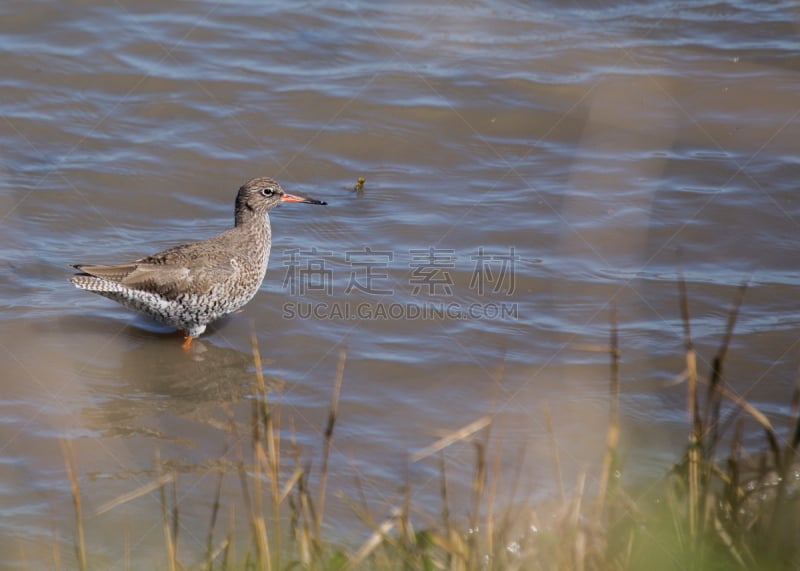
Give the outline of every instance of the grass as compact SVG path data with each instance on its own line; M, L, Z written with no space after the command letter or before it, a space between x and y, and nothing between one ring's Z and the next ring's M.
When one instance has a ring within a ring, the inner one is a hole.
M740 287L729 311L726 329L707 379L698 373L685 283L679 283L681 315L684 327L685 368L680 377L687 390L688 446L670 474L644 492L619 484L619 360L616 308L611 309L609 344L599 348L609 355L610 411L602 466L598 475L580 474L573 493L566 492L549 407L542 408L551 444L551 460L558 487L557 497L546 505L530 506L518 501L499 508L497 488L516 490L520 476L518 470L506 482L500 472L500 451L490 449L493 412L446 436L411 457L411 461L439 457L441 511L436 518L426 517L421 528L413 515L426 510L412 505L410 485L405 485L403 501L384 520L375 521L364 499L344 498L371 532L360 545L344 545L326 541L324 522L330 452L336 428L340 389L345 372L346 350L339 354L318 474L313 480L309 460L302 458L292 433L281 427L281 408L266 391L255 334L252 347L256 374L248 438L242 438L233 418L229 418L231 441L236 443L236 469L246 512L247 530L237 529L235 512L221 503L222 477L220 473L209 521L202 569L283 571L293 569L326 570L364 569L409 570L526 570L549 569L606 570L645 569L795 569L800 567L800 507L795 454L800 443L800 383L791 398L792 424L783 443L768 418L725 386L724 364L746 287ZM177 475L159 472L157 480L97 509L99 514L156 489L160 492L165 567L171 571L188 568L178 560L179 522ZM452 518L445 449L454 442L471 442L475 451L469 512L464 519ZM86 552L77 462L70 442L64 441L62 451L74 502L74 552L78 569L92 569ZM750 418L764 435L764 453L754 459L743 454L744 419ZM732 428L722 421L721 408L725 402L739 410ZM221 514L230 513L228 529L220 537ZM63 558L54 539L53 558L59 569ZM503 364L496 371L496 385L502 383ZM247 545L237 557L235 545Z

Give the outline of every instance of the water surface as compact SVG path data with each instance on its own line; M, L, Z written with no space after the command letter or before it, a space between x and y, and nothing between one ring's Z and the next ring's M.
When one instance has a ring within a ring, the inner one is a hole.
M722 339L728 306L741 282L749 283L726 370L730 388L766 412L783 433L799 358L797 257L800 207L797 191L800 134L798 8L793 2L651 2L614 4L481 2L434 5L319 2L303 6L253 2L61 2L9 0L0 7L0 125L0 265L0 364L0 551L5 561L49 566L54 522L64 554L71 553L71 502L58 439L73 438L85 502L87 537L97 566L122 569L126 533L136 562L163 561L157 493L93 517L95 508L154 479L156 454L179 473L182 561L197 562L203 551L217 474L224 472L224 495L233 504L240 496L228 432L229 418L247 425L254 379L250 333L258 338L268 385L283 402L283 424L317 466L339 350L348 349L329 487L355 497L355 474L378 517L394 504L406 474L421 505L435 505L439 486L436 460L409 464L410 453L494 410L493 436L505 474L524 462L523 494L543 500L556 489L542 405L551 410L567 487L600 459L608 416L608 354L586 348L607 344L611 306L618 307L621 352L624 476L633 479L664 473L686 442L685 386L669 383L685 366L676 277L684 272L702 373ZM231 225L235 191L246 179L261 175L275 176L288 191L327 200L328 208L289 204L273 212L273 254L262 292L239 314L214 324L187 356L171 331L69 285L70 263L124 262L182 242L211 236ZM446 450L456 499L470 481L475 449L464 441ZM344 502L331 496L326 510L331 533L359 538L366 532ZM358 176L367 179L362 193L352 191Z

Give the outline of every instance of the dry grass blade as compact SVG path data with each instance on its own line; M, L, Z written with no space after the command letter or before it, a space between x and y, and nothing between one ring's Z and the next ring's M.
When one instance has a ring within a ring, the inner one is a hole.
M174 473L160 475L152 482L145 484L134 490L109 501L97 508L94 515L99 516L121 505L134 500L164 486L172 482L175 476Z
M787 463L791 463L791 457L796 453L798 445L800 442L800 373L798 373L792 398L790 418L794 418L794 429L788 443L792 455Z
M257 388L260 395L265 395L266 389L262 367L262 361L258 345L258 341L255 329L255 323L251 321L251 345L254 362L255 373L257 384Z
M270 410L262 368L262 362L254 323L251 321L251 345L256 377L256 391L254 404L255 410L253 421L254 447L256 458L270 478L270 484L273 525L273 539L275 543L276 567L281 568L280 558L282 553L280 523L279 481L280 459L280 443L279 406L274 411ZM266 452L261 441L261 427L263 423L263 437L266 442ZM262 545L269 546L265 541L260 541Z
M276 559L276 567L281 568L280 561L282 553L280 521L280 506L282 499L279 493L281 456L280 435L280 405L269 410L265 393L263 407L264 432L267 443L267 454L268 462L267 471L270 476L273 524Z
M79 570L84 571L87 569L84 530L82 519L82 510L79 484L77 478L77 472L76 467L77 463L73 445L71 440L67 440L61 439L59 442L64 463L71 486L71 490L75 513L78 539L75 547Z
M315 534L318 539L321 535L321 527L324 511L327 478L328 474L328 465L332 441L333 432L337 417L339 400L347 352L347 348L345 346L340 350L337 364L337 368L330 408L328 420L324 435L324 446L322 463L317 500L315 524Z
M179 503L178 505L177 477L173 471L173 477L170 486L172 493L172 511L171 516L172 530L172 534L175 553L177 554L179 537Z
M722 396L728 399L738 405L763 427L766 433L768 441L771 451L776 454L776 459L779 460L781 456L778 444L778 438L774 428L768 418L744 398L723 387L717 387ZM794 444L795 448L800 439L800 418L798 418L798 441ZM699 377L695 380L699 384L706 384L709 382Z
M279 493L278 498L278 504L282 503L289 495L295 486L303 475L303 471L299 468L295 468L293 473L285 482Z
M262 510L261 472L268 474L270 478L274 528L273 536L276 542L277 566L280 567L280 533L278 528L279 516L279 508L277 501L279 453L276 449L275 435L273 429L272 416L269 409L263 372L263 364L260 353L254 322L251 322L251 346L255 370L256 386L253 403L252 421L253 451L254 457L253 496L256 506L251 510L257 517L252 523L255 535L255 541L259 568L266 569L271 567L270 545ZM264 446L266 440L266 451Z
M446 435L430 445L413 454L410 458L412 463L423 459L446 448L454 443L465 439L492 423L492 419L491 415L486 415L463 427Z
M365 542L350 558L350 568L357 567L363 563L366 559L373 552L375 548L379 546L387 535L395 526L401 514L398 510L394 510L394 513L390 517L383 521Z
M486 449L483 442L476 440L472 442L476 452L475 469L472 484L472 505L469 520L470 525L468 538L469 556L470 565L476 568L479 564L477 544L481 501L483 497L486 483Z
M254 505L251 499L250 487L248 484L248 477L243 455L240 436L239 436L235 421L230 411L226 411L229 417L228 419L231 433L235 445L234 447L237 463L237 469L240 481L240 487L242 491L243 501L245 507L248 511L248 517L250 524L251 532L256 543L256 550L258 561L258 568L262 569L270 563L264 560L266 547L263 543L266 531L263 526L259 526L259 521L260 514L256 512Z
M748 285L745 281L738 288L732 305L728 313L728 320L727 320L725 333L717 356L723 361L727 355L728 350L735 326Z
M502 446L502 441L497 447L492 465L492 476L486 501L484 538L486 553L493 554L495 534L496 533L494 515L495 503L497 495L497 487L499 482ZM503 349L502 357L499 361L493 376L493 392L489 414L491 418L495 418L496 407L501 391L505 370L505 349ZM487 453L490 448L491 433L493 425L489 424L484 434L484 446Z
M17 543L19 551L19 561L21 564L21 568L25 570L29 569L27 559L24 543L20 539Z
M220 503L222 484L224 476L224 471L219 474L215 491L214 499L208 533L206 541L206 569L211 569L213 565L213 561L216 557L213 547L213 535L221 503Z
M176 552L168 513L166 493L166 486L163 485L158 488L159 490L163 532L164 532L166 552L167 552L168 566L169 571L176 571L178 568L176 557ZM158 479L162 479L161 468L160 448L156 447L156 466L158 474Z
M746 569L752 568L751 566L746 564L736 547L732 538L721 521L716 517L714 517L714 528L721 542L729 551L731 555L741 568Z
M606 499L612 475L616 468L616 460L619 437L619 387L620 383L619 368L618 325L616 303L611 308L610 323L610 349L609 353L611 358L610 375L610 404L609 423L606 441L606 445L600 482L598 486L596 513L596 524L600 526Z
M495 504L497 496L497 491L501 477L501 459L502 445L500 445L495 452L491 474L489 491L486 502L485 527L485 538L486 552L491 557L494 553L495 541L497 533L495 525Z
M797 410L800 405L800 376L796 380L790 407L790 416L795 422L793 434L787 437L787 442L783 452L782 467L778 467L780 476L777 487L777 492L775 500L775 508L772 514L770 526L770 536L772 540L771 551L780 552L780 546L781 536L786 534L785 529L793 527L800 527L794 522L791 514L796 510L796 500L787 503L787 499L791 497L794 477L793 479L791 472L795 468L794 463L796 452L797 441L800 436L800 415Z
M723 387L720 388L723 395L730 400L738 405L762 426L767 434L768 442L774 454L776 454L776 462L780 462L780 451L778 447L778 440L777 435L771 423L767 417L752 405L744 398L734 393Z
M555 473L555 477L559 493L559 500L563 503L565 499L561 462L553 425L551 412L547 403L545 401L542 405L542 409L545 420L551 452L552 463Z
M725 487L724 495L726 502L729 507L730 516L735 528L738 527L739 519L741 512L740 506L744 493L740 486L740 465L739 460L742 449L742 441L744 425L744 418L739 416L730 446L730 450L727 463L728 467L726 489Z
M681 314L684 330L684 339L686 354L686 367L688 375L687 400L687 405L689 420L691 426L688 451L689 491L689 529L693 541L697 539L697 522L700 493L700 445L702 432L698 404L696 353L692 342L687 292L684 278L682 272L678 280Z
M693 429L693 436L696 442L700 439L699 426L701 421L699 417L697 387L697 375L696 356L691 334L691 329L688 304L688 298L686 290L686 286L682 273L679 279L680 302L681 314L684 330L684 341L686 353L688 388L688 407L689 419Z
M713 457L715 449L719 439L719 426L720 410L722 393L718 390L718 386L724 386L723 367L735 326L747 287L747 283L743 283L738 289L731 307L728 312L726 328L719 350L712 363L712 372L705 403L704 418L706 427L710 428L711 435L706 448L707 457Z
M253 531L255 540L256 554L259 569L267 570L271 569L270 545L263 513L263 508L261 482L261 462L256 459L253 463L252 488L252 495L253 505L251 509ZM260 442L256 441L254 444L254 457L259 459L264 457L264 451ZM254 424L258 420L254 417Z
M441 452L440 457L440 493L442 505L441 510L441 516L445 534L445 536L449 537L451 530L451 526L449 505L446 469L446 461L444 452Z
M409 475L408 466L406 463L405 480L403 487L403 501L401 513L398 523L398 536L406 552L413 552L413 527L410 520L410 512L411 486L409 480Z
M277 462L272 441L274 436L271 430L271 416L269 412L261 358L254 326L251 335L251 342L256 378L256 390L254 395L251 420L252 447L253 451L252 500L254 504L250 509L252 526L256 551L257 567L265 571L271 569L272 564L271 549L266 523L263 516L262 479L262 471L270 476L272 490L273 506L277 493L277 468L273 471L272 466ZM266 440L269 453L265 451L264 440ZM275 537L279 538L280 534L276 529ZM279 559L275 562L280 565ZM276 514L276 527L278 518Z
M311 566L312 548L314 548L312 530L315 520L312 516L313 509L307 486L307 478L310 471L308 464L303 468L293 423L290 423L290 439L292 456L295 466L295 471L300 471L301 475L297 480L294 497L290 498L291 514L291 521L290 525L295 541L296 554L302 566L307 568Z
M218 558L220 554L227 551L230 545L231 537L227 537L222 540L218 546L209 552L207 560L207 569L211 569L214 560ZM227 567L227 564L224 566Z
M684 370L677 374L673 376L671 380L660 383L659 387L664 389L679 385L687 381L689 373L685 368Z
M572 503L571 510L569 514L570 519L569 524L571 528L578 529L582 515L581 510L582 502L585 490L587 475L584 469L578 474L578 478L575 495Z

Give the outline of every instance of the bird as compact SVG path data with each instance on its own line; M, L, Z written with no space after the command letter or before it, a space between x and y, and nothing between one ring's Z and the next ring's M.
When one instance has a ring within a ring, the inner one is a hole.
M272 240L269 211L284 202L326 205L324 201L289 194L271 177L256 177L248 181L239 188L235 203L235 226L211 238L178 245L129 263L109 265L72 264L78 272L69 279L77 287L105 297L183 332L185 337L182 347L189 350L192 340L204 332L208 324L239 309L252 299L260 288L267 268Z

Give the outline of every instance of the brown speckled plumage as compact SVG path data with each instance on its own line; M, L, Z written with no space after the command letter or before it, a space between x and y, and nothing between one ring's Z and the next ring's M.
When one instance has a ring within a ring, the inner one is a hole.
M326 203L287 194L276 181L266 177L250 179L240 188L236 199L235 226L209 239L177 246L127 264L111 265L74 265L81 272L70 279L78 287L101 295L185 332L189 340L203 333L207 324L242 307L256 294L264 278L271 246L271 231L268 212L282 202Z

